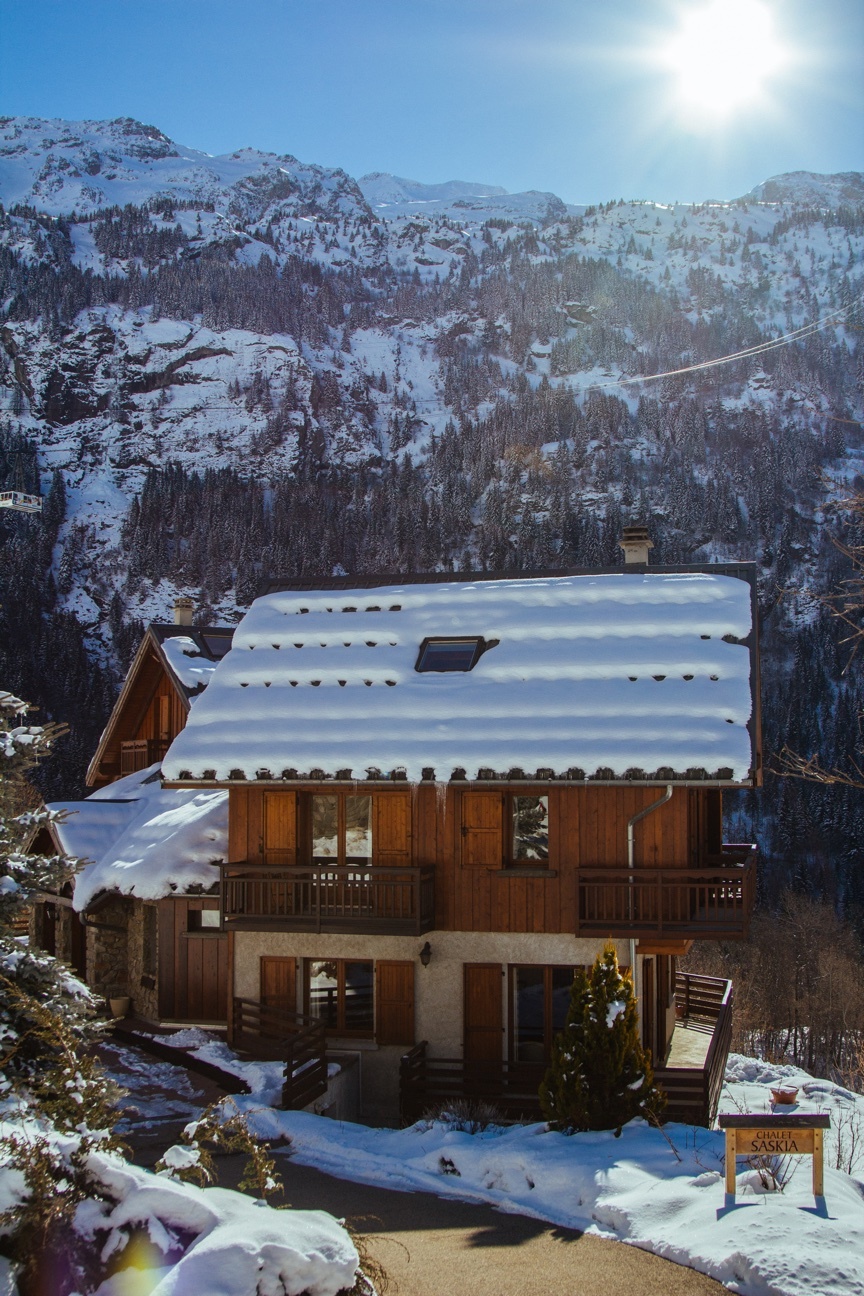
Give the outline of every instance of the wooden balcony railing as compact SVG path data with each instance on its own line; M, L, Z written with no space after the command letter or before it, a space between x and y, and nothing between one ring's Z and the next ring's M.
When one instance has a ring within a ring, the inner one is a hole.
M506 1121L542 1119L538 1091L546 1069L545 1064L526 1064L503 1061L474 1063L461 1059L429 1057L425 1040L403 1055L400 1065L400 1114L404 1124L414 1123L428 1110L444 1106L455 1098L477 1098L490 1102ZM690 1022L709 1029L712 1037L702 1067L655 1067L654 1079L668 1096L664 1119L709 1127L716 1115L731 1038L732 1018L732 987L729 981L680 973L676 981L676 1000L682 1029Z
M287 866L267 869L243 864L228 864L221 867L221 886L223 926L235 929L260 930L275 927L286 931L353 932L418 935L434 927L434 870L430 867L370 867L322 865Z
M155 739L140 739L120 742L120 768L121 776L145 769L150 765L162 760L166 753L169 745L167 741Z
M729 939L746 937L755 900L756 846L726 846L717 863L697 868L579 868L578 873L578 904L576 933L580 935L647 936Z
M285 1059L285 1068L281 1104L282 1109L300 1110L325 1093L328 1081L325 1028L320 1021L275 1004L266 1004L243 998L234 998L230 1034L231 1044L257 1058Z
M675 1029L687 1028L688 1022L711 1028L711 1038L704 1064L699 1068L654 1068L655 1080L667 1095L666 1119L707 1126L712 1124L716 1116L731 1042L733 1001L732 983L723 979L680 973L676 977L676 1011L680 1024Z

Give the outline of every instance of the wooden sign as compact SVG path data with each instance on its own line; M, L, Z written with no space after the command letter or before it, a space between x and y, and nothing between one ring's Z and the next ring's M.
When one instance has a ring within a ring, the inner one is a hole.
M823 1197L823 1131L830 1127L830 1116L826 1114L805 1113L792 1115L754 1115L750 1114L720 1115L717 1123L725 1130L726 1146L725 1174L726 1180L726 1193L734 1198L736 1190L736 1156L782 1156L806 1154L812 1155L812 1179L814 1196Z

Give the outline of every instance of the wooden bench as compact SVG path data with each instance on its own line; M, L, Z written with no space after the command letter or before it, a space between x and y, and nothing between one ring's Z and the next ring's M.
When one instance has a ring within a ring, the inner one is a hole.
M769 1114L720 1114L717 1124L725 1131L726 1145L725 1175L726 1193L734 1198L736 1190L736 1156L781 1156L812 1154L812 1179L814 1196L823 1197L823 1131L831 1127L829 1114L806 1113L777 1115Z

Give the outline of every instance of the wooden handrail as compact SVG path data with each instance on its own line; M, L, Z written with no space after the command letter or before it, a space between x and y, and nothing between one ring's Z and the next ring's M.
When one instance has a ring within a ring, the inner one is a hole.
M310 864L263 867L246 863L229 863L220 867L223 926L260 927L275 923L288 930L343 931L358 930L418 934L431 929L434 922L434 870L431 866L411 867L373 865L369 868L350 864Z

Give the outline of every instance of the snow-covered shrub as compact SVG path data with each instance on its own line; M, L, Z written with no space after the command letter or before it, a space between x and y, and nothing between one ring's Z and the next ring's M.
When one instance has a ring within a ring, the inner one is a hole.
M503 1115L494 1104L481 1098L460 1097L436 1104L425 1112L422 1119L425 1123L442 1125L451 1130L474 1134L482 1132L491 1126L501 1125L505 1124Z
M250 1132L247 1119L228 1098L210 1105L204 1109L199 1118L186 1126L181 1136L181 1143L168 1149L155 1167L158 1172L203 1187L215 1182L217 1178L213 1157L213 1153L246 1155L247 1161L238 1188L254 1193L260 1201L283 1191L274 1160L268 1156L268 1145L260 1141Z
M615 946L609 941L594 963L590 976L578 968L571 991L571 1001L564 1027L553 1042L551 1063L539 1090L542 1109L552 1128L564 1131L614 1129L617 1135L630 1119L640 1114L657 1121L665 1105L665 1098L654 1084L650 1053L641 1046L636 1000L630 976L620 974Z

